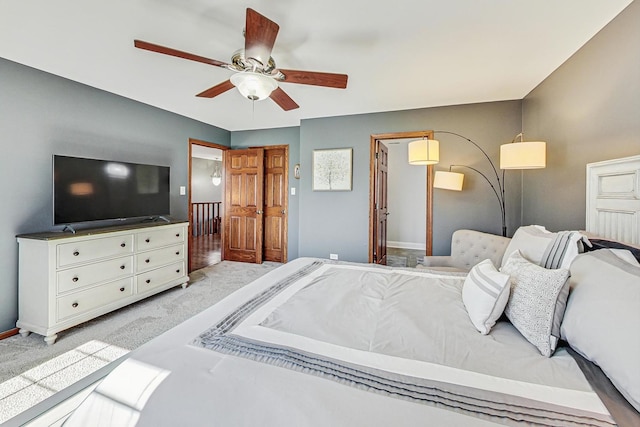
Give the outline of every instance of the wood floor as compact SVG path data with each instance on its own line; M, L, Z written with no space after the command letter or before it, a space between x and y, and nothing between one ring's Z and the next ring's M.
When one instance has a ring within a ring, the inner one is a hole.
M190 271L192 271L212 265L220 262L221 258L221 234L212 234L210 235L204 235L195 237L191 237L190 255L191 259Z

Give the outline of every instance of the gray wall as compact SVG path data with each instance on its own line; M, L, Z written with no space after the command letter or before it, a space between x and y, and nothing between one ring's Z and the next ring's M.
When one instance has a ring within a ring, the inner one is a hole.
M14 328L17 317L17 281L18 249L15 234L47 230L52 230L52 154L58 154L167 165L171 167L171 216L180 219L187 219L187 196L179 196L179 185L187 186L188 139L195 138L229 146L230 132L189 119L5 60L0 58L0 135L3 153L0 159L0 182L2 186L2 203L0 207L0 269L2 276L0 283L0 331Z
M191 199L192 203L205 202L219 202L223 201L222 189L222 185L215 186L212 182L211 174L213 173L213 163L215 162L221 165L221 161L193 157L192 160ZM219 170L222 171L222 166L219 166Z
M540 223L553 230L572 229L585 229L585 213L586 163L640 154L640 24L640 2L635 1L567 61L523 99L523 129L528 140L547 140L547 167L543 173L524 173L524 223Z
M231 133L231 147L235 149L259 146L289 145L289 170L288 221L288 261L298 258L299 250L298 242L299 238L298 232L299 226L299 187L300 180L294 178L294 165L300 162L300 128L296 127L281 128L255 131L240 131ZM291 195L291 187L296 188L296 195Z
M329 257L329 253L338 253L341 260L364 262L368 260L369 182L370 134L422 130L444 130L456 132L473 140L485 149L497 165L500 145L510 141L521 130L521 100L360 115L302 120L300 132L300 161L301 165L300 194L299 256ZM464 227L495 233L501 233L499 206L488 185L475 172L466 173L467 179L463 193L437 190L434 196L434 254L449 254L451 234L457 229ZM353 192L313 192L311 180L311 162L313 149L353 147ZM447 169L451 163L470 165L490 174L489 163L474 146L460 138L445 134L435 136L441 141L439 169ZM520 224L520 174L507 172L508 222L510 233Z

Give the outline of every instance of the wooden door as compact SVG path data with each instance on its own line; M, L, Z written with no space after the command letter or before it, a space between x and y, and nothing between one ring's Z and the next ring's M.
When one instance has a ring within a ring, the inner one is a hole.
M224 260L258 263L262 263L263 235L263 223L264 151L260 148L255 149L231 150L225 153L225 219Z
M387 218L389 214L387 202L388 196L388 149L381 141L377 141L376 158L375 207L376 220L375 221L376 225L375 229L376 237L375 262L379 264L386 265L387 261Z
M288 163L288 147L276 147L265 147L264 164L265 183L264 188L265 207L264 222L264 261L287 262L287 227Z

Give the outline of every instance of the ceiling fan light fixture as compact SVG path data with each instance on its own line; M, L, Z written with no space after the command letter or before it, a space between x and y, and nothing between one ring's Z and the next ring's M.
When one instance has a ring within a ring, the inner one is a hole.
M270 95L278 86L277 82L272 78L256 72L247 71L234 74L230 79L231 83L238 89L242 96L253 101L262 100L268 98Z

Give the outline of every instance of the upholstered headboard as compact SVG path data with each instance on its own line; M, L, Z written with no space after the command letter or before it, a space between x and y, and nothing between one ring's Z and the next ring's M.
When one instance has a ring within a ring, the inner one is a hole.
M586 217L586 231L595 236L627 243L634 245L640 245L640 155L629 157L587 164Z

